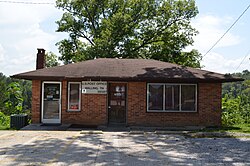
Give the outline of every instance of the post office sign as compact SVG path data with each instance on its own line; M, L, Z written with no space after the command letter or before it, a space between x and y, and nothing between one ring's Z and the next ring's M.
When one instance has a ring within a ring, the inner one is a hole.
M107 94L107 82L99 81L82 81L82 93L87 94Z

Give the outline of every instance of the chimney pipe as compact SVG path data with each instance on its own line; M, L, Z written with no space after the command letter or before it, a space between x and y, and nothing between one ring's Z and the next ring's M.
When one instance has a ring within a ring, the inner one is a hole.
M40 69L45 68L45 50L41 48L36 49L38 50L36 64L36 70Z

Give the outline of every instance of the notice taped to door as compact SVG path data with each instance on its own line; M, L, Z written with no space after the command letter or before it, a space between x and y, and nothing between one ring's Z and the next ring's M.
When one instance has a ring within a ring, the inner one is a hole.
M82 93L89 94L107 94L107 82L99 81L82 81Z

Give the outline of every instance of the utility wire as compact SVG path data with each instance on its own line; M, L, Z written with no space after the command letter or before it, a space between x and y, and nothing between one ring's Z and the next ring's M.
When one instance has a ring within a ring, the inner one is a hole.
M0 3L7 3L22 4L37 5L55 5L55 3L45 2L33 2L29 1L31 2L26 1L28 2L22 1L10 1L0 0Z
M246 58L250 53L250 49L249 49L241 62L235 70L234 73L237 71L242 64Z
M231 29L239 20L246 12L250 7L250 3L247 7L242 13L235 21L227 30L214 44L203 56L203 58L218 44L221 40Z

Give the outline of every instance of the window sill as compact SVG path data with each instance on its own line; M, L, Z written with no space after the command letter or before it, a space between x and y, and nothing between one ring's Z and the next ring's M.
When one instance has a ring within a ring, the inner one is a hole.
M67 110L67 112L81 112L81 110Z
M147 110L147 113L197 113L197 111L165 111L161 110L163 111L159 110L149 110L151 111Z

